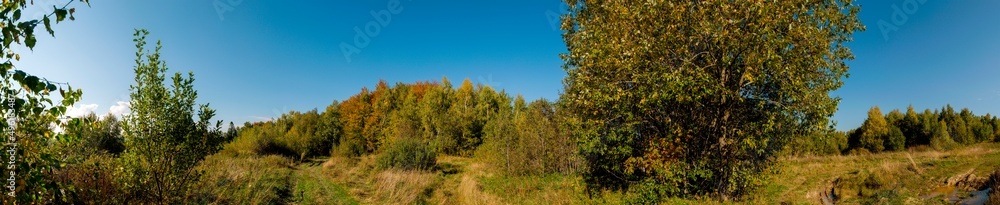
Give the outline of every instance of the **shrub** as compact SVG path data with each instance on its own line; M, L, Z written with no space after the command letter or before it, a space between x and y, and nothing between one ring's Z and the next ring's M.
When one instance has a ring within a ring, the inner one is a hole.
M886 140L884 140L885 145L884 146L887 151L897 151L905 149L906 138L900 128L892 126Z
M365 148L360 140L355 138L343 138L343 141L334 149L332 154L336 156L349 157L358 157L366 153L367 153Z
M415 139L401 139L379 156L376 163L377 167L381 169L385 169L394 168L406 170L428 170L434 167L436 163L436 153L426 144Z
M80 163L72 164L54 171L53 177L58 183L69 185L68 198L64 201L73 204L121 204L128 201L125 192L122 187L118 182L119 174L114 167L120 167L113 158L106 154L99 154L88 157Z

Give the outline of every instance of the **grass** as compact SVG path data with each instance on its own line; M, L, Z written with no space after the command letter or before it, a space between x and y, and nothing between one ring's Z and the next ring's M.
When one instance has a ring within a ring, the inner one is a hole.
M330 173L316 162L316 159L307 163L303 163L297 166L298 170L295 173L295 178L296 184L293 191L293 195L294 203L299 204L359 204L360 202L350 195L349 191L344 186L334 183L336 181Z
M790 203L795 204L813 204L820 203L822 194L831 190L840 194L841 202L851 204L859 203L866 204L940 204L945 201L941 197L925 199L921 198L935 189L946 185L946 181L968 172L976 176L987 176L1000 166L1000 144L979 144L951 151L901 152L868 155L807 157L781 159L777 166L776 173L771 176L770 182L751 202L758 204ZM973 190L960 190L966 193Z
M559 174L516 176L503 175L496 169L472 158L440 156L433 169L408 171L376 168L377 156L372 155L354 158L334 157L324 160L310 160L300 163L278 155L248 157L240 155L220 155L207 158L199 167L203 170L207 170L204 181L210 181L214 189L201 198L210 203L237 204L623 204L638 196L632 193L604 191L588 196L582 176ZM1000 144L980 144L949 151L923 151L884 153L871 155L792 157L779 159L772 173L767 173L768 183L746 201L736 202L723 202L701 199L672 199L662 202L666 204L821 204L821 198L832 191L838 196L837 204L946 204L944 196L928 197L937 190L958 190L958 196L965 197L974 190L963 179L983 180L1000 167Z
M280 156L244 157L239 157L217 154L206 158L196 169L205 172L198 187L199 192L197 201L204 203L227 204L273 204L286 203L291 193L291 185L289 181L293 174L292 160Z
M949 151L898 152L869 155L800 157L780 159L773 172L768 174L770 181L748 200L740 202L721 202L709 200L689 199L673 199L663 202L667 204L822 204L820 196L832 189L841 196L837 204L946 204L944 197L925 198L935 189L946 186L946 181L953 181L966 173L973 174L973 178L984 177L1000 167L1000 144L980 144ZM553 174L538 176L512 176L492 175L480 179L488 193L495 195L506 203L519 204L623 204L634 195L617 192L603 192L595 196L586 196L582 178L578 176ZM960 197L974 190L968 187L958 187Z

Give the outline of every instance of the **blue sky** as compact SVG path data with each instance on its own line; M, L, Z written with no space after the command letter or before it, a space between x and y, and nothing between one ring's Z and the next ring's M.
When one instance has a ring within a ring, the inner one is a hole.
M128 86L133 83L134 45L131 40L134 28L146 28L152 32L151 39L164 41L163 56L172 72L194 72L200 101L218 110L218 119L240 123L274 117L290 110L321 109L334 100L346 99L364 87L372 87L380 78L392 82L411 82L421 80L439 80L445 75L456 85L464 78L532 98L558 99L564 75L558 55L566 50L559 31L548 16L564 11L560 0L466 1L400 0L397 6L389 5L389 0L342 1L188 0L141 0L136 1L93 1L90 8L77 4L76 21L55 24L56 38L42 37L34 51L22 51L22 61L15 63L19 68L55 81L66 82L84 90L84 98L75 110L107 113L121 102L128 101ZM844 98L835 119L840 129L849 129L860 125L870 107L877 105L887 111L912 104L919 109L940 107L949 103L956 107L968 107L977 113L1000 113L1000 48L1000 1L984 0L957 1L872 0L859 2L864 6L860 17L869 30L855 35L855 41L849 44L858 59L851 61L851 76L843 87L832 94ZM369 30L367 45L356 44L356 28ZM351 45L359 49L347 59L341 45ZM65 0L35 0L38 5L64 4ZM372 16L384 10L393 15L388 19ZM878 21L884 21L897 30L880 29ZM894 4L905 17L905 23L898 14L894 22Z

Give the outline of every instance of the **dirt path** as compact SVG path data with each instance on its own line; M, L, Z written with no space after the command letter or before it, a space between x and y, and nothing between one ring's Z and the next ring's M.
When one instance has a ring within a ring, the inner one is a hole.
M320 165L324 161L321 159L316 160L311 160L298 165L293 174L293 181L294 186L292 190L293 195L292 200L292 204L358 204L359 202L356 198L352 197L345 186L335 183L335 177Z
M458 186L458 199L463 204L501 204L501 200L495 196L484 192L482 186L478 183L476 179L485 176L484 164L479 163L473 163L467 167L466 171L462 173L460 183Z
M453 157L440 157L438 164L441 168L442 173L440 182L436 188L435 195L432 199L434 204L504 204L499 198L490 194L485 192L477 180L489 174L485 166L481 163L474 162L471 158Z

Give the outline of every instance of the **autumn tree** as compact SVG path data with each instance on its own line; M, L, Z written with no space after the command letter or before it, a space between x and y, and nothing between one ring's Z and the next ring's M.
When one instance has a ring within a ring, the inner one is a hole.
M889 135L890 127L878 106L874 106L868 112L868 117L859 129L860 133L860 137L859 142L861 147L873 152L879 152L885 149L884 142L885 138Z
M744 196L762 181L760 174L772 164L775 155L790 139L822 128L836 110L839 99L831 96L829 92L840 87L848 70L846 62L854 57L844 44L852 39L852 33L865 29L857 17L860 8L850 0L757 2L747 1L608 1L568 0L569 12L563 19L564 38L569 52L564 55L566 75L563 99L581 124L576 134L579 139L580 151L588 161L585 179L593 187L624 188L637 182L659 185L662 194L670 196L685 195L712 195L723 199Z

